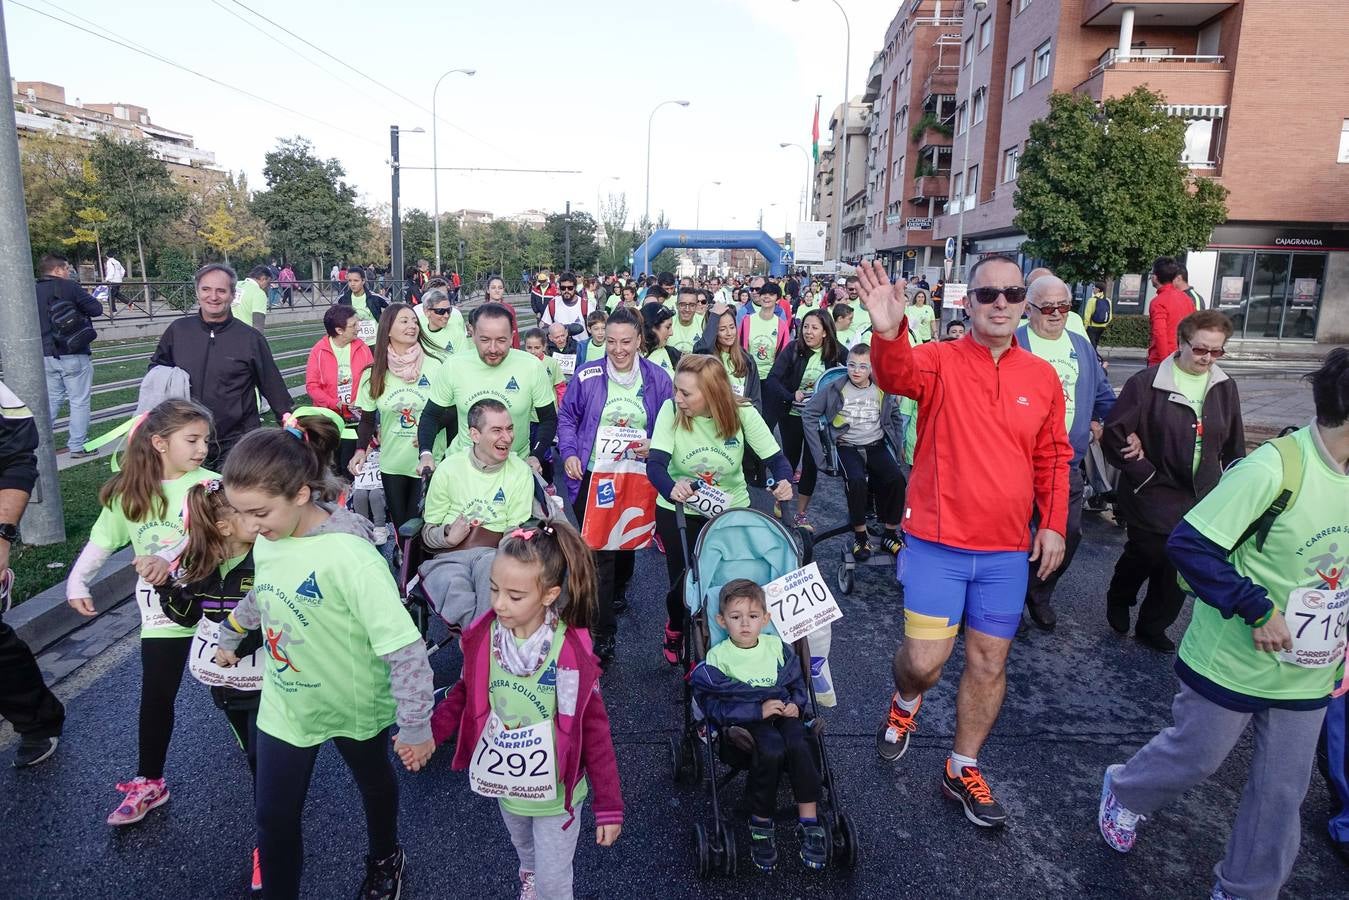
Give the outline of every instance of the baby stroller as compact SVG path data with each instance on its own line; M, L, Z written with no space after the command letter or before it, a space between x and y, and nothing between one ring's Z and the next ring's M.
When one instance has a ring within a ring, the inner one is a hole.
M445 621L437 612L437 605L426 590L420 571L423 564L434 556L425 546L421 537L424 522L425 501L432 475L426 472L421 479L421 487L416 516L404 523L397 533L394 559L395 577L403 603L426 643L428 655L434 654L458 638L462 630L460 625ZM535 504L545 510L554 511L550 505L551 500L542 481L535 476ZM432 625L438 621L447 627L445 634L436 638L431 637Z
M787 528L763 512L748 508L730 509L712 518L700 533L691 558L688 551L683 509L675 510L685 559L690 561L685 574L685 637L687 658L700 663L713 645L728 638L707 609L716 602L723 585L733 578L748 578L763 585L803 566L803 547ZM706 773L712 808L712 825L694 824L698 878L706 879L715 871L734 876L738 857L732 823L724 813L719 792L748 768L749 758L726 740L715 725L703 717L693 698L688 678L684 683L684 724L680 736L670 739L671 766L675 783L697 784ZM844 810L826 754L813 679L805 673L809 708L803 712L823 784L818 816L830 835L830 862L849 870L855 866L860 850L854 822ZM793 644L807 674L811 655L806 637ZM730 771L718 778L717 759L728 765Z
M893 571L895 558L887 553L876 553L861 562L854 557L851 541L845 541L841 554L841 561L836 573L836 583L841 593L850 595L855 585L855 573L858 566L881 568ZM835 429L832 424L822 418L819 427L822 456L817 465L820 474L840 477L846 494L848 487L846 472L839 460ZM815 390L817 394L839 379L847 379L846 366L837 366L827 370L818 379ZM813 539L816 544L835 537L844 536L851 538L853 533L851 523L845 522L836 527L817 534ZM879 523L869 521L868 530L874 538L881 533ZM874 497L869 500L873 512L868 514L870 520L874 514ZM891 454L895 453L895 448L890 447Z

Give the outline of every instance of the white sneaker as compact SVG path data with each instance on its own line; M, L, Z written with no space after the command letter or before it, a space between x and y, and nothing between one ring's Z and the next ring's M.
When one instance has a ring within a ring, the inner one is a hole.
M374 540L376 545L381 546L385 545L389 539L389 530L385 527L376 527L374 530Z

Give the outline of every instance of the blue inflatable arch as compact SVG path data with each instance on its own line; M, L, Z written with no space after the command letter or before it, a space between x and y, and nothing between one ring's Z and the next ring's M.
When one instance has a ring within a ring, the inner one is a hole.
M653 232L649 238L633 251L633 271L651 273L650 261L667 249L754 249L764 256L769 265L770 274L774 276L786 275L792 262L792 255L762 230L687 230L663 229Z

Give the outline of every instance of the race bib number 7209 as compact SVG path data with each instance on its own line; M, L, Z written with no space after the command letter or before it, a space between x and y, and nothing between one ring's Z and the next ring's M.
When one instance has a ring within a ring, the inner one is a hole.
M814 562L764 585L771 620L783 642L791 643L841 618L843 613L819 572L818 565Z

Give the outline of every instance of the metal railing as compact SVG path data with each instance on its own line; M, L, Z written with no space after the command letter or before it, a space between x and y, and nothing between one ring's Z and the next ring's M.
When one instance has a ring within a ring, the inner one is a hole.
M1125 57L1121 57L1117 51L1111 51L1099 64L1090 71L1088 78L1093 77L1117 65L1139 63L1151 64L1190 63L1220 64L1224 61L1225 57L1221 55L1177 55L1173 54L1157 55L1142 53L1132 53Z

